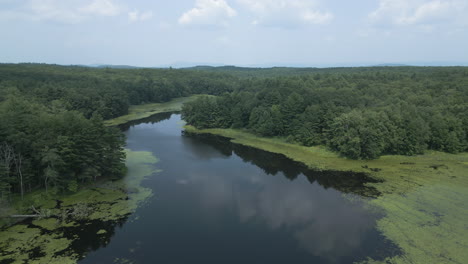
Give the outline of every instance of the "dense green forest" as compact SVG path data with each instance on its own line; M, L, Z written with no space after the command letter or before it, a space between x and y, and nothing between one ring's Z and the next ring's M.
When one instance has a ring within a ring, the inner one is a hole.
M76 191L80 184L94 181L104 177L121 177L125 172L123 147L125 143L122 133L116 129L105 127L103 120L127 114L129 105L148 103L165 102L177 97L195 94L211 94L218 95L224 92L233 91L238 83L236 78L225 74L220 74L163 69L119 69L37 64L0 64L0 200L8 200L12 193L23 194L42 187L49 192L61 192Z
M140 68L132 69L94 68L78 66L64 66L40 64L0 64L0 100L4 100L6 95L15 91L22 95L44 104L49 104L55 101L59 101L65 109L80 111L87 119L96 113L106 119L117 117L128 113L128 106L146 103L153 103L166 102L174 98L188 96L194 94L210 94L217 95L234 90L238 85L237 78L226 74L195 71L186 71L167 69L144 69Z
M90 119L86 119L80 112L66 110L56 105L47 106L21 97L13 95L0 104L0 197L6 199L11 192L16 192L22 195L35 189L39 186L43 187L48 191L76 191L80 183L94 181L104 176L118 177L123 176L125 172L123 148L124 144L124 138L119 130L105 127L102 120L97 114Z
M130 105L165 102L174 98L196 94L209 94L218 96L202 98L183 107L183 119L199 128L242 128L262 136L286 138L288 141L308 146L325 145L346 157L357 159L372 159L384 154L415 155L430 149L454 153L468 150L468 68L458 67L382 67L321 69L311 68L301 69L287 68L255 69L228 67L213 68L207 67L188 69L122 69L36 64L0 64L0 197L5 200L13 193L22 194L40 188L56 191L75 191L81 183L91 182L104 177L119 177L125 173L123 148L125 139L117 129L104 127L103 120L127 114Z
M262 136L271 137L284 137L289 141L307 146L324 145L346 157L356 159L374 159L385 154L418 155L429 149L453 153L468 151L468 67L376 67L364 68L310 69L310 73L302 74L290 76L291 69L281 73L282 77L270 78L249 78L245 75L239 89L216 98L203 98L185 105L182 117L190 124L200 128L243 128ZM265 69L257 71L260 77L281 69ZM216 71L217 68L203 68L199 71ZM245 69L235 70L240 77ZM249 74L256 73L252 69Z

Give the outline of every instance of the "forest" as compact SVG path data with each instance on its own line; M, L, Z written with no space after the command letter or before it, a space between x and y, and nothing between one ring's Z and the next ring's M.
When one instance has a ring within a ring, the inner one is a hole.
M105 178L118 178L125 175L124 135L116 128L105 127L103 120L127 114L130 105L168 101L174 98L195 94L210 94L217 95L234 90L238 84L237 78L224 74L183 71L168 69L126 69L96 68L39 64L0 64L0 200L11 200L11 194L23 195L34 190L44 189L50 193L76 192L81 185Z
M366 68L312 69L308 75L301 69L296 70L297 75L291 75L292 68L282 72L278 69L258 69L259 78L247 77L255 73L255 70L235 69L235 74L242 78L240 89L215 98L211 97L201 98L184 106L183 117L189 124L201 129L206 128L226 128L245 129L260 136L285 138L289 142L306 146L323 145L345 157L353 159L375 159L383 155L412 155L423 154L427 149L454 153L468 151L468 67L374 67ZM199 68L198 71L225 71L228 69L206 68ZM281 77L266 78L265 76L278 71Z
M11 96L0 104L0 139L0 197L6 199L11 192L23 195L40 187L54 193L67 191L76 192L80 184L96 180L102 177L122 177L125 173L124 156L123 152L124 138L118 129L104 127L102 119L99 115L93 115L90 119L86 119L82 114L76 111L70 111L54 104L47 106L34 101L17 96Z
M104 120L127 114L129 105L137 105L147 103L153 103L166 102L174 98L197 94L208 94L219 95L225 92L233 91L239 85L236 78L227 74L196 71L185 71L169 69L144 69L140 68L132 69L94 68L79 66L65 66L41 64L0 64L0 101L5 100L5 96L15 92L43 104L60 103L65 109L80 111L88 120L94 114L99 114Z
M345 157L353 159L374 159L387 154L414 155L433 150L454 153L468 151L468 67L387 67L319 69L313 68L285 68L255 69L231 67L201 67L186 69L125 69L37 64L0 64L0 198L7 201L14 194L21 195L42 188L50 192L75 192L81 185L105 178L122 177L125 173L124 136L118 129L105 126L102 121L127 114L130 105L165 102L175 98L197 94L215 95L201 98L184 106L182 116L189 124L201 128L227 128L244 129L261 136L283 138L290 142L308 146L323 145Z

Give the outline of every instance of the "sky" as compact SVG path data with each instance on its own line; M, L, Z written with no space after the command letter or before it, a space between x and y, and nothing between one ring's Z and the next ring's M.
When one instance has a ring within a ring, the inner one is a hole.
M418 65L468 65L468 0L357 0L353 1L333 0L180 0L174 1L144 0L0 0L0 63L30 62L64 64L105 64L156 67L204 65L230 65L263 67L274 66L326 67L331 66L357 66L396 63Z

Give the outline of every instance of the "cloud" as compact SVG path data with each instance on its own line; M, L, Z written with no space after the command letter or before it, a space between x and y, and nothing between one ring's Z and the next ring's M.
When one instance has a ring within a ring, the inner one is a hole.
M28 0L20 2L23 4L12 10L2 12L2 16L9 19L20 19L41 20L75 24L94 17L109 17L118 15L125 9L114 0L51 0Z
M195 7L182 14L178 21L182 25L205 25L214 26L227 25L227 19L237 16L237 12L224 0L196 0Z
M128 15L129 21L132 22L145 21L150 19L154 16L153 15L152 11L139 12L138 10L135 10L128 13Z
M468 9L468 2L464 0L391 0L380 0L379 6L376 10L369 14L369 18L374 24L403 26L408 25L416 25L450 23L455 23L457 24L465 20Z
M237 0L239 4L243 6L255 15L255 20L252 21L252 24L259 24L269 26L276 26L283 27L296 26L306 24L328 24L334 17L333 13L319 10L319 3L313 0Z

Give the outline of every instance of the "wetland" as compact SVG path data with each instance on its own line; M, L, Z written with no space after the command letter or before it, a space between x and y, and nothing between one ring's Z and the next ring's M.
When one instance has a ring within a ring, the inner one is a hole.
M161 262L184 263L188 261L211 263L267 262L276 263L348 263L368 260L382 260L401 254L401 249L377 230L377 221L383 217L383 213L366 205L381 194L377 189L368 184L380 182L363 173L313 170L282 155L232 143L225 137L195 134L183 131L184 123L178 114L163 113L123 127L127 138L127 177L121 180L101 183L95 187L50 203L50 209L73 208L78 204L87 204L91 212L83 219L60 219L56 217L25 221L3 231L0 241L2 252L0 263L21 263L25 260L38 263L148 263Z
M0 263L114 263L194 262L215 263L285 263L420 263L425 260L439 259L441 263L462 263L466 258L466 225L463 220L466 216L466 182L461 174L466 166L466 154L445 156L445 166L430 166L440 160L435 154L411 158L405 157L406 162L399 162L398 156L384 157L375 161L348 161L317 149L310 149L300 155L293 155L305 150L294 150L295 146L278 140L267 142L239 131L229 130L198 130L186 126L179 114L161 113L119 126L126 136L127 176L123 179L100 182L73 195L44 199L43 193L28 196L25 202L50 210L52 217L24 221L2 231L0 238ZM84 216L75 216L82 206L86 211ZM430 244L435 245L432 252L426 251ZM263 146L249 145L253 141ZM451 181L441 181L447 176ZM418 178L423 173L425 179Z

